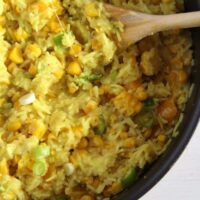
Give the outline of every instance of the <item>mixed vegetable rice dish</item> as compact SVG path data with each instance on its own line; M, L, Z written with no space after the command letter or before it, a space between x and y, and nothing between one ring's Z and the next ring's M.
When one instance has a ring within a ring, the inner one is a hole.
M0 199L5 200L40 200L44 199L61 200L67 199L76 200L106 200L131 185L140 175L143 169L164 152L171 139L177 135L177 127L184 113L184 108L187 101L190 87L188 80L189 73L192 62L191 38L189 32L180 30L167 31L146 38L124 50L119 47L120 36L124 28L120 22L114 20L104 8L103 3L110 3L114 5L147 13L162 14L169 14L183 11L183 0L177 0L72 0L0 0L0 150Z

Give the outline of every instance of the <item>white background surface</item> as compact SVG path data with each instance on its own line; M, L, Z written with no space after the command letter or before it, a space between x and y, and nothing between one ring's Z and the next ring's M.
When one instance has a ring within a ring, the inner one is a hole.
M181 156L175 164L162 180L152 189L143 197L139 200L200 200L200 122L189 144Z

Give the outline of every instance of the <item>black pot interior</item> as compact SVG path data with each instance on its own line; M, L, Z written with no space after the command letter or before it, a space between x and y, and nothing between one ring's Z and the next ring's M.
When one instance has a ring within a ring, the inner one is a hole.
M113 198L113 200L135 200L139 198L145 194L149 190L161 179L172 166L177 159L183 151L190 139L198 122L200 114L200 28L192 29L193 44L194 52L194 57L195 63L192 69L191 79L190 80L193 85L194 83L194 88L191 96L187 104L183 121L180 126L179 129L180 134L174 139L170 145L167 150L156 162L152 164L140 179L129 188L120 194ZM185 0L185 5L186 11L191 11L200 10L200 0Z

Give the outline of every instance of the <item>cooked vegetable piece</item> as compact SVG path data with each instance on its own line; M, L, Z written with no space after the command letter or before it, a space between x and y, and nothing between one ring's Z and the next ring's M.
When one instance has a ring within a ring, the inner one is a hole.
M101 74L90 74L92 75L87 75L80 78L85 79L83 80L91 82L95 81L100 80L102 76Z
M135 117L136 123L137 123L141 126L143 126L147 128L150 128L155 125L156 122L155 117L153 111L153 110L156 105L155 99L151 98L148 99L144 101L144 105L142 111Z
M59 47L62 46L62 42L64 34L65 33L62 33L58 35L53 38L54 44Z
M48 146L44 146L40 145L41 146L37 146L33 151L33 153L34 159L39 160L44 158L50 155L50 148Z
M99 122L98 126L94 128L94 130L95 134L99 135L103 135L106 131L106 122L104 117L103 116L102 114L99 118Z
M176 116L177 116L178 112L178 110L173 100L169 99L167 100L166 100L159 105L158 110L159 115L163 118L169 122L173 121Z
M141 126L148 128L150 128L154 126L155 124L155 119L154 115L152 111L144 111L137 115L135 119L136 119L136 123L137 123Z
M35 162L32 169L34 174L34 175L39 176L44 176L47 171L47 162L46 164L45 160L39 160Z
M82 72L81 66L80 66L79 62L75 61L74 61L70 63L69 64L66 69L67 73L74 76L77 75L77 76L81 74Z
M128 187L133 183L136 181L137 177L138 177L137 172L135 168L131 168L127 173L121 180L121 183L124 188Z
M150 98L144 101L144 109L151 109L155 107L156 105L155 99L154 98Z

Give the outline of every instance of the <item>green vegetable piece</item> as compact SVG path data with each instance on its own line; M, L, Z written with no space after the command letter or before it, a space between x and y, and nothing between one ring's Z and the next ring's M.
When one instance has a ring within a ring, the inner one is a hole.
M126 188L132 185L132 182L133 184L136 180L138 176L137 173L137 172L135 168L131 168L127 173L121 180L121 183L124 188Z
M154 126L155 122L155 118L153 112L149 111L145 112L142 112L136 116L136 123L137 123L142 126L148 128L150 128Z
M98 126L94 128L94 131L96 135L103 135L106 131L107 127L106 126L106 122L103 116L101 115L99 118L99 122Z
M86 81L92 82L95 81L100 80L102 76L101 74L91 74L91 75L80 77Z
M65 33L62 33L58 35L53 38L54 44L59 47L62 46L62 42L64 34Z
M50 150L49 146L45 146L39 145L41 146L37 146L33 151L33 155L35 160L39 160L44 158L50 155Z
M144 108L143 109L147 110L151 110L156 106L156 102L155 102L154 98L150 98L145 101L144 102Z
M44 176L47 171L47 163L43 160L38 160L40 161L36 161L33 165L33 168L32 168L34 175L39 176Z

